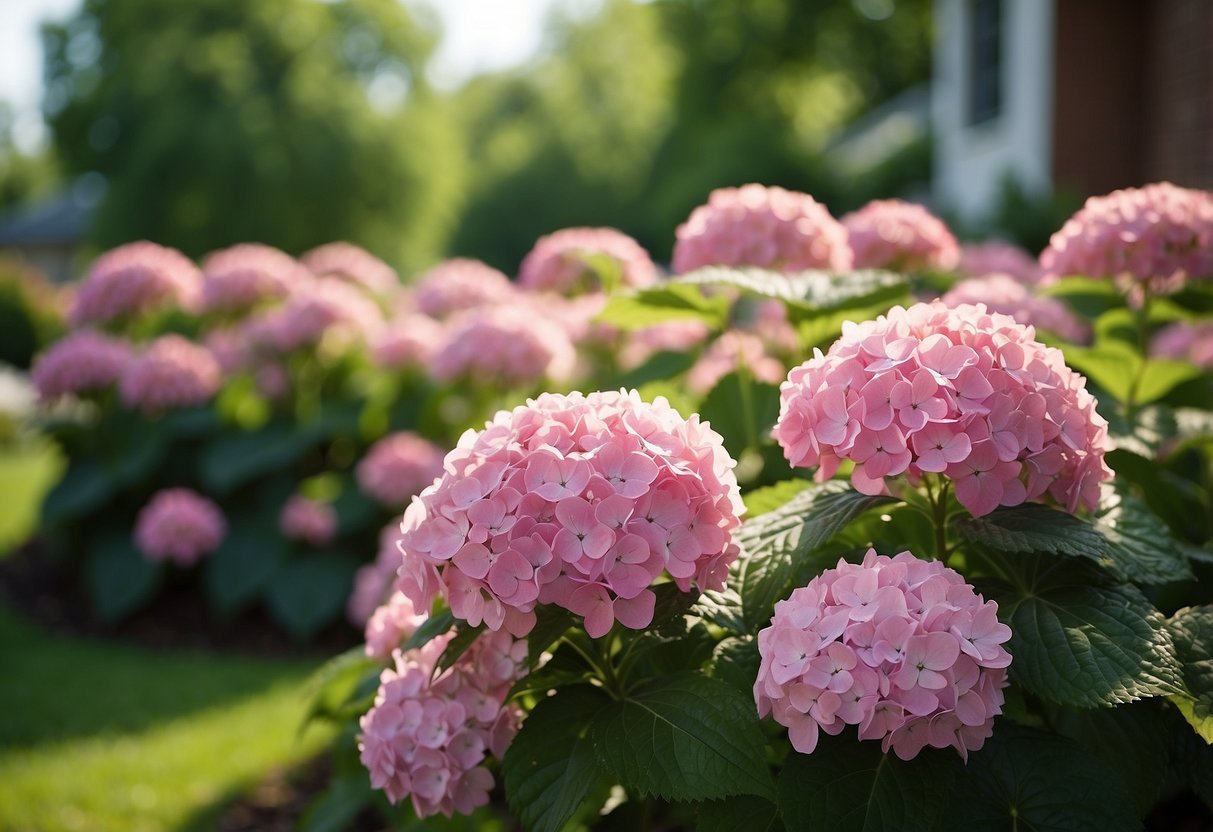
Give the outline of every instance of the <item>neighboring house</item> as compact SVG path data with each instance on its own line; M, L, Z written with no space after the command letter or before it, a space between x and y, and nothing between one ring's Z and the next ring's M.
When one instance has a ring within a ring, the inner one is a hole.
M24 262L46 274L53 282L62 283L71 280L77 273L77 258L96 199L81 195L78 189L70 189L0 217L0 253L14 255Z
M1011 175L1029 192L1044 193L1061 187L1083 197L1164 179L1185 186L1213 189L1213 0L935 0L936 39L931 113L935 140L933 186L936 200L968 219L979 219L991 209L1004 179Z

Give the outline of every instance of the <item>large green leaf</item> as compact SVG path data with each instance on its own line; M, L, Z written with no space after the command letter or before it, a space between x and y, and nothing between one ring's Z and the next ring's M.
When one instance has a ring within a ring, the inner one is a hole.
M369 779L363 771L354 771L332 778L326 787L308 806L297 827L298 832L340 832L350 828L361 811L372 804L374 795Z
M783 506L792 498L813 485L811 479L797 478L782 481L771 485L753 489L742 496L747 512L747 520L751 520L775 510Z
M536 832L559 832L574 815L604 775L588 735L589 726L598 714L610 705L611 700L601 689L587 684L562 687L553 695L543 699L534 707L510 745L502 761L502 773L509 805L526 829Z
M103 533L90 547L86 567L86 577L91 601L100 618L106 622L112 623L133 612L149 600L159 585L163 564L149 561L135 548L129 532Z
M607 706L593 720L590 733L596 752L610 774L631 793L679 801L713 800L739 794L753 794L774 799L775 789L765 761L764 741L753 700L723 682L694 673L685 673L654 679Z
M792 752L779 776L779 807L788 828L808 832L880 832L884 830L931 830L947 804L959 762L954 752L926 749L911 761L902 761L892 754L882 753L879 742L859 742L851 729L836 737L822 736L815 751L808 755Z
M1213 604L1181 609L1168 621L1168 627L1173 637L1181 666L1186 690L1184 694L1171 698L1182 714L1206 743L1213 744Z
M961 832L1015 832L1020 829L1041 832L1116 832L1140 829L1140 824L1119 777L1097 757L1088 753L1069 740L1000 720L995 724L994 733L981 750L971 754L967 765L959 773L955 786L956 799L946 801L941 828Z
M729 300L722 296L707 297L699 286L666 282L654 287L612 296L595 320L626 330L639 329L667 321L681 319L696 319L704 321L711 329L718 331L724 329L728 322Z
M276 620L295 638L304 640L313 636L339 616L350 593L354 573L358 565L357 560L343 553L333 552L323 552L302 555L290 561L279 571L266 596L270 610Z
M676 283L734 286L756 295L784 300L789 318L793 323L815 319L837 311L870 306L882 302L890 305L907 296L908 285L904 276L893 272L876 270L863 270L837 274L821 271L806 271L794 274L788 274L750 267L743 268L710 266L673 278Z
M1115 564L1118 572L1131 580L1147 584L1156 584L1189 579L1193 577L1186 559L1171 536L1166 524L1145 505L1143 501L1129 493L1126 485L1118 484L1106 489L1094 522L1095 528L1107 543L1109 555Z
M701 418L722 436L726 448L737 459L746 448L756 448L767 438L779 415L780 402L778 386L755 380L748 372L734 370L721 378L704 399L699 410Z
M237 515L232 518L227 535L220 546L207 560L205 568L205 581L210 600L222 614L229 615L236 612L256 599L286 561L287 544L273 524L260 519Z
M1010 668L1013 676L1028 691L1045 700L1078 707L1090 707L1134 701L1141 698L1184 693L1175 648L1163 618L1136 586L1109 584L1099 570L1080 561L1057 559L1044 555L1017 554L991 557L990 562L1006 580L988 583L989 590L1000 606L999 616L1013 631L1007 648L1014 658Z
M745 552L742 574L741 594L745 619L752 628L769 621L775 602L786 596L791 580L805 571L805 567L822 568L830 564L810 561L810 556L857 516L878 505L893 502L892 498L861 495L843 482L831 481L802 491L783 506L743 525L736 538Z
M742 829L748 832L782 832L784 826L777 806L769 800L752 795L740 795L722 800L703 803L698 807L697 820L697 832L737 832Z
M1122 787L1133 802L1139 816L1144 816L1157 801L1168 774L1169 755L1173 729L1163 701L1152 699L1115 707L1074 710L1059 710L1052 720L1052 727L1075 740L1087 751L1097 756L1120 777Z
M1065 350L1065 360L1069 366L1081 373L1118 401L1123 403L1128 402L1133 392L1133 380L1141 371L1142 360L1133 349L1117 341L1105 341L1100 346L1090 348L1072 347Z
M255 478L281 469L293 463L311 446L313 439L308 433L286 423L274 422L252 432L225 432L204 447L200 460L200 473L204 486L213 493L224 494Z
M91 458L76 457L72 459L62 480L47 494L41 509L41 523L48 528L70 523L102 507L114 493L117 483L115 476Z
M1056 555L1087 558L1106 568L1113 568L1113 562L1107 551L1106 542L1090 523L1065 512L1038 503L1025 503L1018 506L1001 508L981 517L966 516L954 522L954 529L963 540L1004 552L1043 552Z

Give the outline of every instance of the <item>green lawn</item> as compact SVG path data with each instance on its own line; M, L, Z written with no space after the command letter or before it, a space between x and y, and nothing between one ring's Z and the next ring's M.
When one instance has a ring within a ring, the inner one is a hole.
M210 828L226 801L254 783L271 767L292 765L318 752L332 736L317 726L299 734L304 705L303 682L320 661L267 660L157 651L47 635L0 607L0 830L49 832L57 830L162 830Z
M56 447L47 441L0 448L0 556L22 543L32 534L36 527L40 505L45 494L58 480L64 470L64 460Z

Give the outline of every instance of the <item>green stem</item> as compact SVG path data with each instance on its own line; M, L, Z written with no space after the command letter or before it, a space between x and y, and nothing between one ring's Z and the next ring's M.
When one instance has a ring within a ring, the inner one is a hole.
M950 487L950 481L941 478L934 481L938 486L938 491L932 485L932 478L927 478L926 483L927 496L931 507L931 519L934 530L935 544L935 556L946 566L951 554L947 540L948 494Z
M1150 318L1149 314L1152 297L1149 291L1146 287L1143 291L1142 301L1139 307L1132 307L1133 315L1136 326L1137 344L1141 360L1134 374L1129 390L1126 406L1126 418L1131 428L1135 427L1135 422L1138 410L1137 405L1137 399L1141 382L1144 375L1149 352Z

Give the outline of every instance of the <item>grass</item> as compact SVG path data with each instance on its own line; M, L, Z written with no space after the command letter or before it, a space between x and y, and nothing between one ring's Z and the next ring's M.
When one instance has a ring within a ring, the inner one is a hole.
M48 442L32 442L0 448L0 557L25 541L35 530L42 498L58 480L64 470L65 462L57 447Z
M271 767L292 765L318 752L332 736L318 727L298 733L304 710L303 682L319 662L238 658L156 651L45 634L4 608L0 610L0 829L24 832L208 829L227 800L251 786Z

